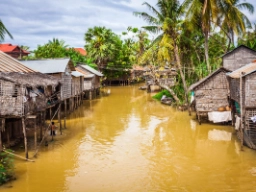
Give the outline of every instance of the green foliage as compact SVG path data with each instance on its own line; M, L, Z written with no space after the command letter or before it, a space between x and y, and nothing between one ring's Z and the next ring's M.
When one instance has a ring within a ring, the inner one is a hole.
M65 45L65 41L53 38L53 40L47 41L49 42L43 45L38 45L37 49L33 51L34 55L33 56L29 56L26 58L25 59L31 60L35 59L50 58L65 58L67 57L71 59L74 63L75 66L78 63L85 63L86 61L86 57L82 55L73 48L68 48L68 45Z
M1 20L0 18L0 43L2 40L3 42L5 38L5 34L6 34L11 38L13 38L11 34L7 29Z
M172 95L168 92L170 91L164 90L161 91L157 93L157 94L152 97L153 98L160 101L163 95L167 96L168 97L172 97Z
M13 157L9 154L2 152L0 152L0 185L7 182L7 181L13 177L14 171Z

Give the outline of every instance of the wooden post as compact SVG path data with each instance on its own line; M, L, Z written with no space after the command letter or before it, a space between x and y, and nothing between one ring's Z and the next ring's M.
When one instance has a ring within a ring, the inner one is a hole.
M61 115L61 104L60 102L59 106L60 104L58 114L58 119L60 127L60 133L62 136L62 128Z
M9 133L10 129L10 124L11 124L9 121L6 127L7 141L7 145L10 149L10 131Z
M1 123L2 125L0 131L0 151L4 150L3 149L2 140L2 131L4 130L5 124L5 119L4 118L0 121L3 121Z
M66 123L67 109L67 99L65 99L64 104L64 129L66 129Z
M22 125L24 137L24 141L25 151L25 158L28 159L28 154L27 139L26 132L25 121L25 117L22 117Z
M89 100L92 100L92 91L90 89L89 94Z
M37 128L36 117L34 120L35 125L34 126L34 147L36 151L37 148Z
M40 127L40 137L39 135L40 139L41 140L42 140L43 134L43 112L40 112L40 125L39 123Z
M49 111L50 115L49 119L53 118L52 117L52 107L50 107Z
M244 108L243 101L244 103L243 92L243 72L241 72L240 77L240 108L241 124L240 129L241 135L241 139L240 137L241 141L241 151L243 150L243 146L244 134L243 135L244 127L244 111L243 106Z

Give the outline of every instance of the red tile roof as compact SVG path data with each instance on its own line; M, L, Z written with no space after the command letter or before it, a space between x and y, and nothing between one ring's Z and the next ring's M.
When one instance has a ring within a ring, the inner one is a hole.
M29 54L31 53L25 50L22 50L18 45L6 44L0 44L0 51L7 53L13 52L17 52L20 51L20 48L24 54Z
M85 56L87 55L87 52L82 48L73 48L82 55Z

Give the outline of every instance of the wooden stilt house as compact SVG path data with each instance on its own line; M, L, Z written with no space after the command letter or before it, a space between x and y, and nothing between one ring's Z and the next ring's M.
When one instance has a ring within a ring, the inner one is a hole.
M157 69L149 68L148 68L144 74L145 81L148 93L149 92L153 92L161 90L161 86L162 87L166 86L171 87L175 85L175 78L177 74L176 69L162 68Z
M5 143L5 147L9 147L11 144L11 140L16 139L23 136L24 140L26 154L26 158L28 158L26 130L25 119L31 117L32 115L36 117L37 113L45 110L48 105L47 101L51 96L51 92L48 92L50 87L54 91L56 87L60 84L59 80L55 78L38 72L25 66L17 60L6 54L0 51L0 150L2 150L3 141ZM35 126L35 128L35 134L37 131ZM20 129L21 126L23 130ZM36 136L35 139L36 142Z
M236 118L235 124L237 130L241 130L238 133L241 140L247 144L251 148L256 149L256 63L250 63L232 72L227 74L230 88L230 98L232 102L233 108L232 106L232 111Z
M233 71L240 68L256 59L256 51L244 45L241 45L236 48L222 56L223 68L224 68L230 71Z
M80 72L80 73L84 74L84 82L85 96L86 96L90 99L95 98L98 94L99 96L101 84L101 78L103 75L103 74L87 65L81 65L81 64L76 66L76 71Z
M63 58L65 59L51 59L35 60L31 60L21 61L24 65L28 67L41 73L42 73L56 77L61 81L62 85L62 86L57 88L58 96L62 102L64 100L72 97L72 79L71 72L76 70L75 69L73 62L68 58Z
M77 71L72 71L72 97L74 98L75 106L77 106L81 104L83 96L84 86L84 75L81 73Z
M228 100L229 92L229 86L228 81L226 75L227 72L229 72L228 70L224 68L220 68L201 80L196 83L191 85L189 89L191 91L194 93L194 97L195 107L196 112L199 123L201 124L202 119L203 117L207 117L214 122L221 122L222 120L226 121L227 120L231 120L231 112L227 110L227 114L222 113L218 114L218 113L221 107L224 110L226 110L226 106L229 106L229 98ZM227 116L227 118L223 117L222 118L223 115ZM216 114L212 113L210 112L216 112ZM215 118L217 115L217 119Z

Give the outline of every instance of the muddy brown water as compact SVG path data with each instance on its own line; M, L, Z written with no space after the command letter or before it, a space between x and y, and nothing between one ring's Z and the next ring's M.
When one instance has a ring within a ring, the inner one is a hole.
M109 192L168 191L256 191L256 151L245 148L243 152L240 151L240 146L232 127L210 124L199 125L195 119L195 115L189 116L187 112L180 112L173 108L161 104L151 98L152 95L138 89L139 86L129 86L125 87L114 87L104 88L112 90L110 96L92 101L86 101L81 107L68 117L67 124L67 129L63 131L63 135L57 135L48 147L42 147L37 158L34 163L15 159L15 166L16 180L0 187L0 191L13 192L85 192L104 191ZM24 156L24 152L18 149L17 153ZM29 155L33 155L32 150Z

